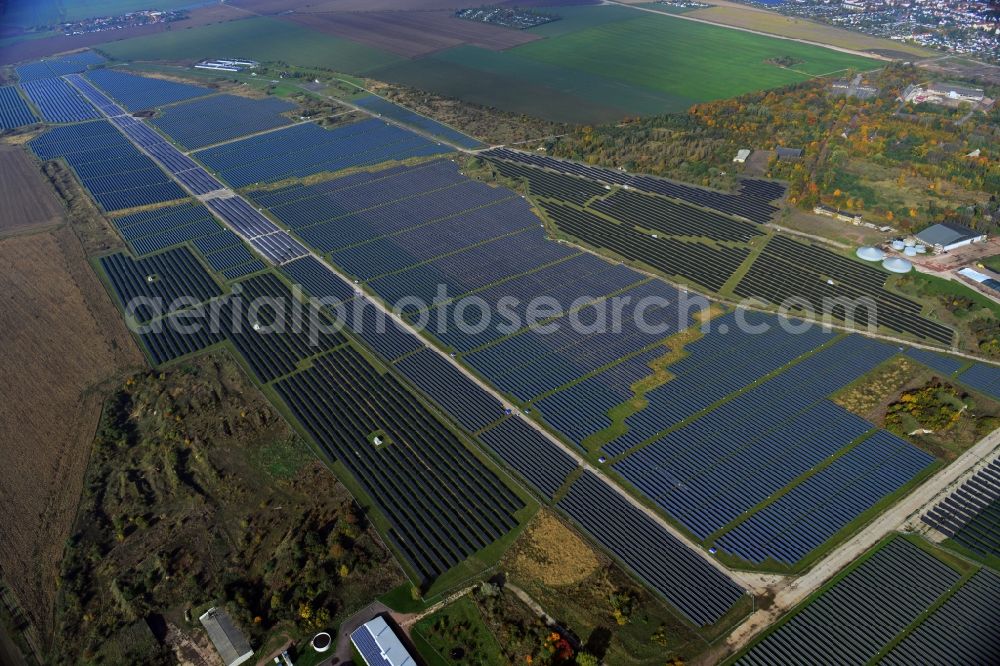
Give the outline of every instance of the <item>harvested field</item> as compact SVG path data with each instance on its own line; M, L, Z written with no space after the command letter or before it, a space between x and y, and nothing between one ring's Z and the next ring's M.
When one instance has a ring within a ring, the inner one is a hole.
M127 368L143 362L122 320L94 274L70 228L64 227L54 231L0 240L0 291L3 295L4 354L0 355L0 402L3 406L0 435L4 465L0 466L0 502L7 517L0 545L0 563L10 585L44 636L48 633L60 559L75 516L90 446L100 415L104 391L99 388Z
M323 14L289 14L282 19L325 33L353 40L409 58L415 57L465 44L478 46L492 50L502 50L535 41L540 37L529 33L455 18L451 11L367 12L339 12Z
M0 234L17 231L59 222L63 218L64 209L51 186L22 148L0 143L0 173L4 174L0 182L0 201L5 202L0 214Z

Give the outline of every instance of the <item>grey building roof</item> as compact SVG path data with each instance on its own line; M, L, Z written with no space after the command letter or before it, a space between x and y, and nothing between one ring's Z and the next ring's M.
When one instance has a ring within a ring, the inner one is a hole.
M953 244L972 239L985 235L962 225L951 223L940 223L932 226L916 234L916 238L923 243L929 245L946 247Z
M776 153L779 158L797 158L802 156L803 152L802 148L776 147Z
M940 94L948 94L952 92L964 97L979 98L983 97L984 91L981 89L947 83L940 83L936 82L929 85L930 90Z
M212 608L198 618L207 631L212 642L227 666L234 666L242 663L252 658L253 652L248 642L241 632L236 628L228 614L222 609Z

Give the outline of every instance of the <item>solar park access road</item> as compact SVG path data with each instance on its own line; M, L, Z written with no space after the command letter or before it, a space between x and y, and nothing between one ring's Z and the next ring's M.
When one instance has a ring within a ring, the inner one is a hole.
M306 248L240 196L224 185L193 160L141 121L137 120L80 74L71 74L63 77L72 85L131 142L158 165L189 194L205 202L214 215L225 225L251 245L269 264L280 265L309 254Z
M245 199L209 175L218 187L205 195L192 195L205 201L223 224L246 240L260 254L273 264L281 264L310 254L339 279L354 288L353 281L336 270L319 255L300 245L270 220L262 215ZM524 421L568 454L586 471L590 471L599 476L607 486L652 519L716 569L733 578L745 588L750 589L754 586L745 581L738 572L729 570L655 512L644 505L607 477L576 451L570 448L531 419ZM233 217L217 206L211 205L220 201L231 202L243 210L249 209L261 218L253 223L271 225L276 232L283 234L302 248L302 254L278 262L266 254L260 243L253 242L263 235L247 229L246 223ZM127 112L101 92L80 75L69 75L64 77L78 88L87 100L112 121L125 117L134 120ZM504 406L516 414L519 410L494 389L458 363L442 350L428 345L432 349L487 392L497 398ZM379 299L363 295L386 316L415 336L420 337L420 333L401 316L396 314ZM164 163L149 151L119 124L115 123L116 127L140 149L162 166L186 191L192 192ZM184 160L191 160L171 144L155 136ZM748 575L747 580L756 581L756 577Z

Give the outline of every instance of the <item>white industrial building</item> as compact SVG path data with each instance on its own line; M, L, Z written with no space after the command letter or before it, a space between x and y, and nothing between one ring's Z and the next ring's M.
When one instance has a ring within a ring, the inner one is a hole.
M945 252L986 240L986 234L971 229L962 225L951 223L940 223L932 226L916 234L916 239L920 242L935 249L939 252Z

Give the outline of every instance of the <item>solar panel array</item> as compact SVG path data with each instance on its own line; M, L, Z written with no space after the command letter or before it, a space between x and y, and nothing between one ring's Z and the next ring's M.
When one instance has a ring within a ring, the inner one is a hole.
M100 64L106 62L104 58L95 52L91 51L84 51L74 54L59 56L18 66L16 70L19 79L22 83L32 81L59 77L68 74L81 72L86 70L88 66Z
M386 658L378 644L369 632L366 626L362 625L356 629L351 634L351 639L354 645L362 656L367 666L393 666L393 662Z
M454 364L447 361L438 353L429 349L425 349L396 362L395 366L400 373L437 402L449 414L468 431L475 433L504 416L504 409L501 403L458 369Z
M730 531L718 540L718 546L749 561L760 563L769 558L790 565L795 563L881 500L904 486L934 461L932 456L885 431L879 431L853 448Z
M198 159L235 187L243 187L263 182L273 182L294 177L303 177L327 171L337 171L345 168L372 165L387 161L445 153L450 149L411 132L375 119L371 119L329 130L323 129L312 123L304 123L285 129L202 150L197 153Z
M896 536L822 595L794 614L792 618L753 646L736 664L743 666L796 666L800 664L867 664L960 579L959 574L905 539ZM922 655L915 663L928 663Z
M222 291L188 248L181 247L144 258L135 259L123 253L112 254L101 258L100 262L123 308L141 322L178 310L188 308L221 295Z
M701 416L632 453L614 465L615 470L698 537L705 539L874 427L827 400L827 396L861 376L894 354L893 348L858 336L850 336L816 353ZM804 486L805 497L823 499L819 489L812 495L812 486ZM814 535L826 534L814 547L836 532L817 530ZM929 456L920 469L932 461ZM872 491L882 487L872 483ZM907 445L916 454L925 455ZM907 480L918 471L912 470Z
M262 274L239 281L238 298L226 296L209 305L194 308L162 318L158 325L139 335L155 364L162 364L227 339L232 342L259 381L269 382L295 371L302 360L344 344L347 340L341 333L328 330L319 323L306 319L301 326L275 325L282 317L288 317L292 296L288 288L273 274ZM182 324L196 324L194 331L182 329Z
M111 219L116 228L136 254L143 255L189 241L199 250L212 270L223 274L228 281L265 268L263 264L242 244L240 238L227 229L223 229L203 205L190 202Z
M185 192L149 158L140 152L108 121L101 120L53 128L28 143L31 148L42 160L64 158L77 174L82 184L107 212L186 198Z
M631 299L620 308L621 317L613 317L606 302L600 301L586 306L553 322L551 326L534 327L464 357L465 361L502 390L526 401L551 391L640 350L659 343L665 338L690 325L690 314L686 318L678 309L679 295L675 289L661 282L649 282L630 289L621 295ZM662 299L650 304L650 298Z
M566 480L568 476L577 466L572 457L521 418L515 416L506 419L494 427L480 434L478 439L525 479L544 496L552 498Z
M700 626L716 623L743 595L745 591L724 574L686 546L663 527L629 502L591 472L584 472L572 485L558 505L589 534L611 552L649 586L663 596L691 621Z
M147 212L153 215L132 215L110 219L120 233L136 254L146 254L190 240L219 232L221 229L204 207L188 203L160 208Z
M373 113L398 121L463 148L474 149L483 147L479 141L448 126L377 96L371 95L354 100L353 104Z
M347 273L366 281L405 269L427 261L530 228L537 228L539 222L524 202L519 199L509 199L486 207L475 209L398 233L382 237L332 253L330 259Z
M295 104L278 98L253 99L234 95L222 94L198 99L168 107L150 122L187 149L195 149L233 139L242 136L280 127L290 123L289 119L281 114L296 108Z
M452 325L442 329L434 328L433 333L445 344L461 352L468 352L500 339L527 326L532 303L549 302L559 311L567 311L583 302L599 299L647 280L646 276L624 266L612 264L587 253L577 253L533 271L501 282L493 286L469 295L468 299L448 301L430 313L433 320L440 316L446 322L466 321L470 325L462 328ZM480 326L483 321L493 325Z
M561 204L548 201L542 203L542 208L562 231L591 246L609 250L629 260L641 262L667 275L686 279L718 292L728 280L740 267L749 254L749 249L722 245L714 246L699 242L682 240L641 231L630 224L617 224L597 215Z
M24 82L21 86L29 98L39 109L45 122L60 123L76 122L100 118L98 111L83 98L77 90L64 79L60 78L50 78Z
M672 236L703 237L718 241L746 242L762 234L760 228L756 225L713 212L632 191L619 190L607 198L594 202L590 208L626 223Z
M33 112L14 86L0 86L0 130L15 128L33 123L37 120Z
M316 359L310 367L274 384L276 391L317 442L331 457L345 464L392 525L387 535L424 582L432 579L509 532L518 523L514 515L524 504L490 469L477 459L444 424L437 420L390 374L378 374L359 354L348 347ZM383 444L375 445L371 433L383 433Z
M313 246L325 252L334 251L392 234L481 209L481 214L489 214L489 208L509 198L509 192L494 189L479 183L463 182L443 190L435 190L400 199L396 199L380 204L370 200L363 200L364 210L346 212L339 206L350 206L342 200L325 200L308 199L271 210L283 221L293 220L292 226ZM309 226L296 225L292 214L299 214L302 209L309 209L310 217L333 215L330 219ZM383 185L386 189L403 184L399 178ZM370 193L375 187L356 188ZM310 208L316 204L320 208Z
M208 199L205 204L227 223L259 252L272 263L281 264L308 255L306 248L254 208L238 195L233 197Z
M935 352L916 348L908 348L905 353L906 356L948 376L952 375L965 365L965 361L960 359Z
M964 371L957 377L959 381L974 389L994 398L1000 399L1000 367L978 362L972 364L968 369Z
M1000 557L1000 459L994 459L928 512L921 517L924 522L967 548L984 555Z
M673 377L665 384L646 393L647 406L625 420L627 431L606 444L603 449L609 456L616 456L707 408L728 395L755 384L770 374L832 340L836 336L818 326L809 326L793 333L786 325L797 322L758 312L740 310L711 321L711 328L699 339L686 346L686 357L666 368Z
M652 373L649 363L669 352L667 346L659 346L626 359L605 370L547 396L535 403L546 423L575 444L582 447L584 440L610 426L612 422L607 415L611 409L633 398L632 385Z
M845 307L826 308L824 304L840 299L860 306L855 309L855 325L864 327L872 323L891 330L947 344L951 343L953 330L921 315L921 304L885 289L888 274L879 268L848 258L826 249L780 236L773 236L734 290L736 295L781 304L794 298L807 300L816 316L823 315L826 309L836 318L845 319ZM862 305L867 298L875 307Z
M85 73L87 78L119 102L129 111L139 111L210 94L215 91L208 88L156 78L145 77L110 69L98 69Z
M580 164L575 162L502 148L482 152L483 157L496 158L566 174L578 176L613 185L618 185L677 199L732 215L740 216L760 224L769 222L779 209L773 202L783 198L785 191L784 186L774 182L748 179L742 180L737 194L726 193L649 176L636 176L620 171Z
M577 253L572 249L548 240L543 229L535 227L463 250L372 281L368 285L388 303L400 304L403 311L409 313L431 306L439 296L443 287L449 297L462 295L485 287L504 279L528 272L546 264L552 263ZM531 214L527 204L521 202L523 215Z
M1000 576L984 567L975 574L938 608L907 635L880 663L892 666L907 666L919 663L950 664L1000 664L1000 643L996 636L996 629L1000 624Z
M347 301L354 297L353 289L327 266L314 257L309 256L284 264L280 271L294 283L299 285L305 292L317 299L325 299L329 303Z
M509 179L527 181L530 193L536 196L550 198L582 205L593 198L607 194L605 186L593 181L494 159L486 162L502 176Z

